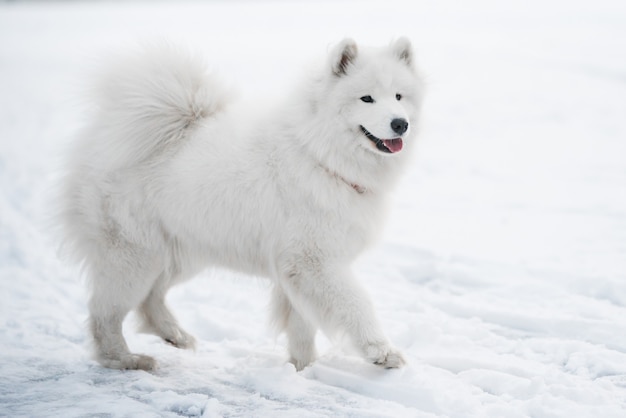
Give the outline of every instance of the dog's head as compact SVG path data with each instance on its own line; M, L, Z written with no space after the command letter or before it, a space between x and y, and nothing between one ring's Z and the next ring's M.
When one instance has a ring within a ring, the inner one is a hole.
M414 54L409 39L401 38L386 47L377 49L369 48L360 49L352 39L345 39L332 49L329 55L327 79L330 86L327 99L332 103L330 107L341 118L345 129L349 130L356 145L381 156L391 156L402 152L405 147L405 143L414 129L422 97L422 84L414 66Z

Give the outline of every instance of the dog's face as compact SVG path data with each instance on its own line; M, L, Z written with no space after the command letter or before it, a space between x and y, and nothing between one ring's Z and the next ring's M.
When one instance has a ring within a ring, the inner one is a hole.
M413 54L410 43L407 39L401 38L386 48L358 50L354 41L347 39L340 43L330 54L330 76L332 84L328 99L332 101L332 107L338 114L356 145L381 156L392 156L402 152L408 138L414 129L422 96L422 85L413 65Z

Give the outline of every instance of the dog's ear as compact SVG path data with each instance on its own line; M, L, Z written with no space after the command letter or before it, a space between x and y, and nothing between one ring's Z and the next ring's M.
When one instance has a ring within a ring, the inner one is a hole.
M391 47L394 54L399 60L406 63L409 67L413 67L413 59L414 55L413 50L411 43L409 39L405 37L401 37L392 43Z
M346 74L349 67L357 56L358 50L357 46L354 40L346 38L333 48L330 57L333 75L340 77Z

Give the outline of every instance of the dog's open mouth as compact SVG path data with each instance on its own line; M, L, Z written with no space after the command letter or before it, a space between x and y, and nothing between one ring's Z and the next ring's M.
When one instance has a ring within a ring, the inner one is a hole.
M388 153L395 153L401 151L403 146L403 142L401 138L385 139L381 139L375 136L371 133L364 127L360 125L361 130L367 138L371 140L376 146L378 150Z

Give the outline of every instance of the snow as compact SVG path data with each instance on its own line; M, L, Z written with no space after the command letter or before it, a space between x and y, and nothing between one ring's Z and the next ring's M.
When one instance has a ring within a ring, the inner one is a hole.
M252 416L315 417L626 417L626 20L626 3L619 1L455 1L307 2L34 2L0 3L0 417ZM85 289L76 271L57 259L55 239L50 233L51 192L64 148L81 124L80 97L86 77L106 52L154 37L172 38L204 51L215 68L241 89L241 97L256 97L259 105L298 79L302 67L346 35L362 43L381 44L400 34L412 38L429 85L418 157L397 191L385 238L356 265L393 342L403 349L410 363L404 370L382 370L319 337L320 360L300 373L285 363L284 338L274 339L265 322L269 287L264 281L213 270L171 292L169 302L183 325L199 339L197 352L180 351L161 343L156 337L134 334L132 317L126 322L126 334L132 350L156 356L161 366L156 372L104 370L89 358L85 326Z

